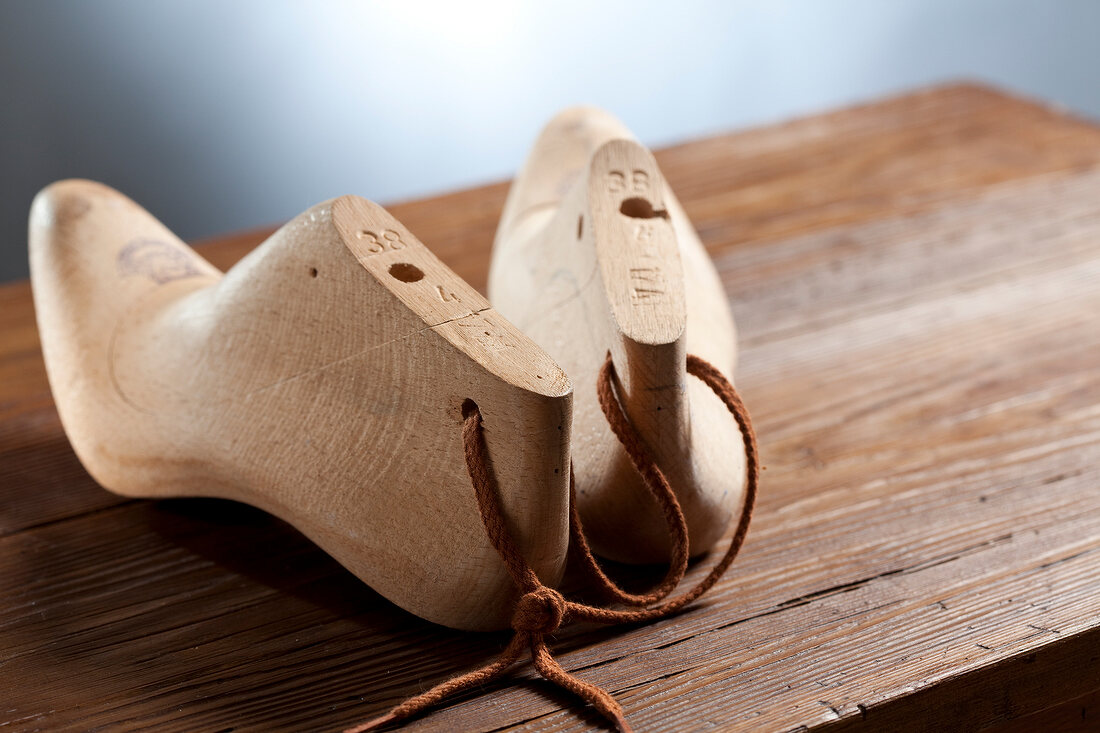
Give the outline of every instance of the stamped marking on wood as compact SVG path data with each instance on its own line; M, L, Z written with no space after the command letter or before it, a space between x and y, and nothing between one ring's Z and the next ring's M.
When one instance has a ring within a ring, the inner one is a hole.
M632 237L638 247L635 253L637 259L636 266L628 268L631 300L634 305L649 305L663 301L668 289L666 276L660 265L663 260L657 241L653 222L644 221L637 224L632 231ZM628 201L644 201L651 211L652 207L645 199L628 199Z
M650 176L645 170L635 169L630 172L629 179L625 172L618 170L609 171L606 178L608 191L612 193L631 191L635 193L642 193L648 191L650 183Z
M404 249L407 245L402 239L400 233L392 229L383 229L380 234L369 230L362 230L357 233L358 238L367 240L366 252L368 256L373 255L380 254L387 251L394 251Z
M164 241L154 239L138 238L129 243L117 254L117 268L120 276L127 277L144 274L158 284L162 284L203 274L196 265L192 257L172 244Z
M636 302L650 301L658 298L666 293L665 277L658 266L630 268L629 272L630 278L632 299Z
M443 285L437 285L436 290L439 297L442 302L455 302L462 301L460 297L450 289L445 289Z

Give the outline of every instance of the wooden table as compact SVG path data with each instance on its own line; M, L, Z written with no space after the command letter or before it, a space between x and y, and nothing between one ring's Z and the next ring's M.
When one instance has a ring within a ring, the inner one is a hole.
M614 692L638 729L875 730L1056 726L1100 730L1100 129L1068 115L975 86L951 86L800 121L679 145L657 157L717 261L741 330L740 387L754 413L767 465L760 504L742 556L718 589L686 613L653 625L628 629L576 628L559 634L556 647L566 667ZM388 604L287 526L254 509L216 500L132 501L105 492L82 471L61 430L44 376L27 283L0 288L0 730L330 730L359 720L498 652L507 636L462 634L426 624ZM483 289L490 243L507 186L499 184L390 208L458 273ZM599 721L521 667L518 684L495 685L409 725L414 730L583 729ZM266 234L257 232L211 241L202 251L219 266L229 266Z

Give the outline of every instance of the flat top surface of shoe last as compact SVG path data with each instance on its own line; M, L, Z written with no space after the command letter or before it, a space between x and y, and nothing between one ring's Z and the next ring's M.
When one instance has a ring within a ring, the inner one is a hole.
M594 550L607 557L626 562L662 562L668 559L669 539L663 518L608 426L596 399L596 375L610 352L617 376L616 390L626 413L675 489L687 519L693 555L704 552L720 538L741 505L747 469L740 436L723 405L686 372L686 354L701 356L731 377L736 358L736 334L725 291L701 242L650 154L617 119L596 108L575 108L559 114L544 129L509 194L494 244L488 291L493 305L550 353L572 379L576 392L572 456L577 470L578 505Z
M436 258L381 206L347 196L313 207L282 228L223 276L133 201L106 186L86 181L62 181L40 192L30 211L30 250L35 307L50 384L66 431L85 468L107 489L133 497L212 496L248 502L289 521L382 595L422 618L461 629L506 627L515 592L504 566L487 539L465 464L461 431L466 400L477 403L505 515L525 557L547 585L560 580L567 548L568 475L572 393L570 381L554 361Z

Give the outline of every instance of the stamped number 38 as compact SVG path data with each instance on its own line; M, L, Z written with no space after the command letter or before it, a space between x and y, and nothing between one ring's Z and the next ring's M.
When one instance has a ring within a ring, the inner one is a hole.
M399 232L391 229L384 229L380 235L372 231L364 230L358 232L358 238L366 240L367 251L371 254L378 254L388 250L393 251L403 249L406 245L403 241Z

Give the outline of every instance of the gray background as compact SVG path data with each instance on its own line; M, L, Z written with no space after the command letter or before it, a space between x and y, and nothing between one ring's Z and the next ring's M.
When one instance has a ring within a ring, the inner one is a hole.
M584 102L609 107L651 145L802 115L945 80L978 80L1066 105L1083 114L1100 117L1100 3L1093 0L759 0L755 2L518 2L470 0L425 3L145 1L75 2L0 0L0 280L26 277L26 212L35 191L56 178L85 177L104 181L136 199L186 239L285 220L320 200L349 192L386 202L510 176L544 120L563 106Z

